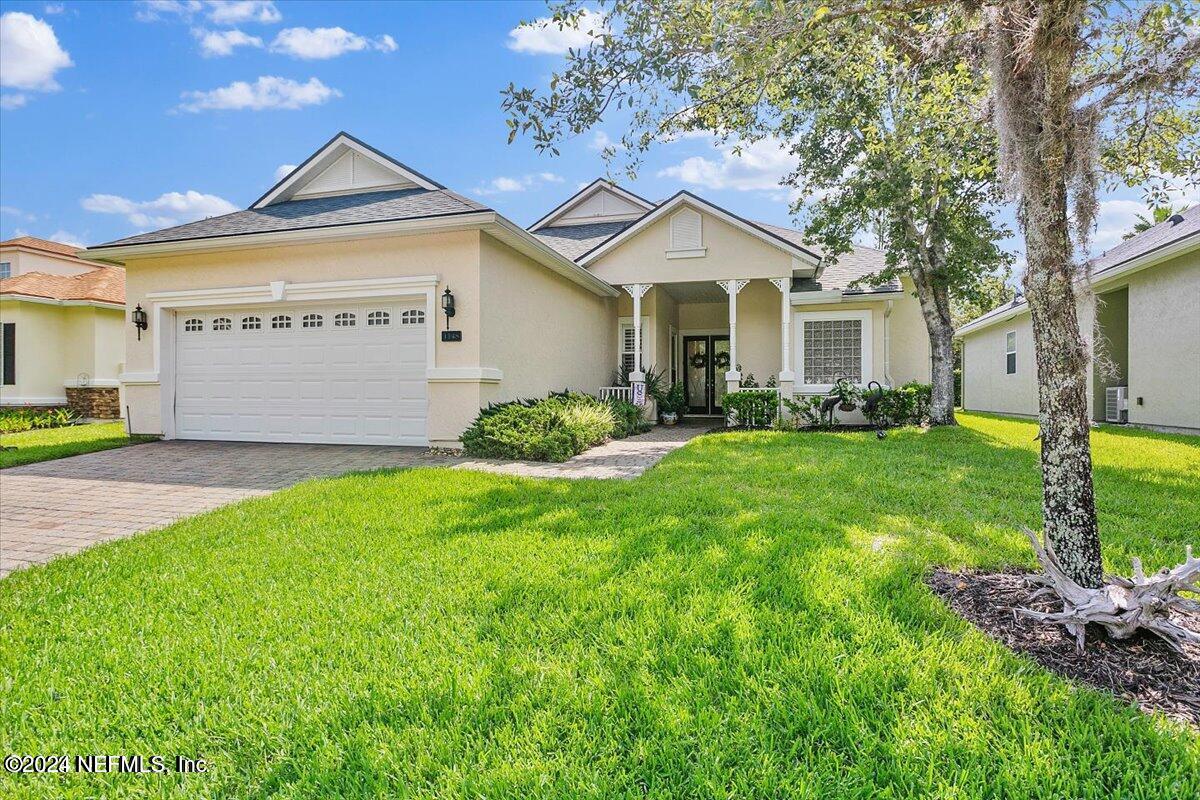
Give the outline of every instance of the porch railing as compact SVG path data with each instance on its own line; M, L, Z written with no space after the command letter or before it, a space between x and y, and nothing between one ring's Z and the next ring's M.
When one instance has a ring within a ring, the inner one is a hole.
M610 386L606 387L601 387L599 391L599 396L601 400L621 400L627 402L632 402L632 387L628 386Z

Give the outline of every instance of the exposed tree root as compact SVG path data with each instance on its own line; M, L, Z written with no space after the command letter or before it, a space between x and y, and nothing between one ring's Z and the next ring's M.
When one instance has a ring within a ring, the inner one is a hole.
M1075 637L1077 649L1083 651L1087 623L1101 625L1112 639L1127 639L1140 630L1155 634L1175 650L1182 653L1184 643L1200 645L1200 634L1179 624L1176 615L1200 613L1200 602L1181 596L1180 592L1200 593L1196 583L1200 573L1200 559L1194 558L1190 544L1186 549L1186 561L1172 569L1164 569L1149 577L1145 576L1140 559L1133 558L1133 579L1104 575L1104 585L1097 589L1085 588L1068 577L1060 565L1048 540L1042 545L1034 531L1024 528L1044 572L1027 576L1029 584L1040 587L1030 599L1054 597L1062 601L1062 612L1041 612L1019 607L1010 608L1014 613L1030 617L1039 621L1062 625Z

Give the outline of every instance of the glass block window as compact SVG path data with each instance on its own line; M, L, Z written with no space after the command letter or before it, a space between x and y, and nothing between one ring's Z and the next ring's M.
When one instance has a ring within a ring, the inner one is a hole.
M401 325L423 324L425 320L425 314L423 310L411 309L401 313Z
M290 329L292 326L292 318L288 315L278 315L272 317L271 324L271 329Z
M355 327L357 322L356 315L350 312L341 312L334 315L334 327L346 328L347 327Z
M203 330L203 321L197 318L190 318L185 321L184 326L184 332L199 332Z
M1011 331L1006 334L1006 374L1016 374L1016 331Z
M385 326L390 324L390 316L389 312L383 311L370 311L367 316L367 326Z
M859 384L863 381L862 369L863 325L860 319L843 319L839 320L813 320L803 322L804 350L803 356L804 383L820 385L831 384L842 378Z
M212 331L228 331L232 330L232 321L230 318L222 317L216 317L212 323Z
M323 317L319 314L305 314L302 318L302 328L309 329L319 328L323 326Z
M242 317L241 324L242 330L260 330L262 327L262 319L256 316Z

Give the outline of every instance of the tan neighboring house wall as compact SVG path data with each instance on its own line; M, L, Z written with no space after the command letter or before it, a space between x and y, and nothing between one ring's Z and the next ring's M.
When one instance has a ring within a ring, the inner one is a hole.
M1128 348L1130 401L1128 410L1130 423L1200 431L1200 250L1157 269L1149 269L1133 275L1129 282Z

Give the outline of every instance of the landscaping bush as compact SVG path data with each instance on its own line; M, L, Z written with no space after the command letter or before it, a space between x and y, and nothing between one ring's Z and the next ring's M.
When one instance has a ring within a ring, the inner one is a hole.
M24 409L11 409L0 411L0 434L21 432L33 429L54 428L73 424L79 416L73 411L65 407L40 410Z
M615 418L615 428L612 434L613 438L620 439L646 431L650 427L643 417L643 409L628 401L617 399L607 401Z
M908 425L919 425L928 421L932 389L931 385L913 381L898 387L885 390L883 397L875 410L875 417L878 423L888 427Z
M612 405L578 393L553 394L542 400L520 400L502 404L494 404L482 410L477 418L461 437L467 454L482 457L561 462L613 436L619 424Z
M733 425L751 428L766 428L772 425L778 413L779 395L773 391L746 389L726 394L721 402L728 422Z

